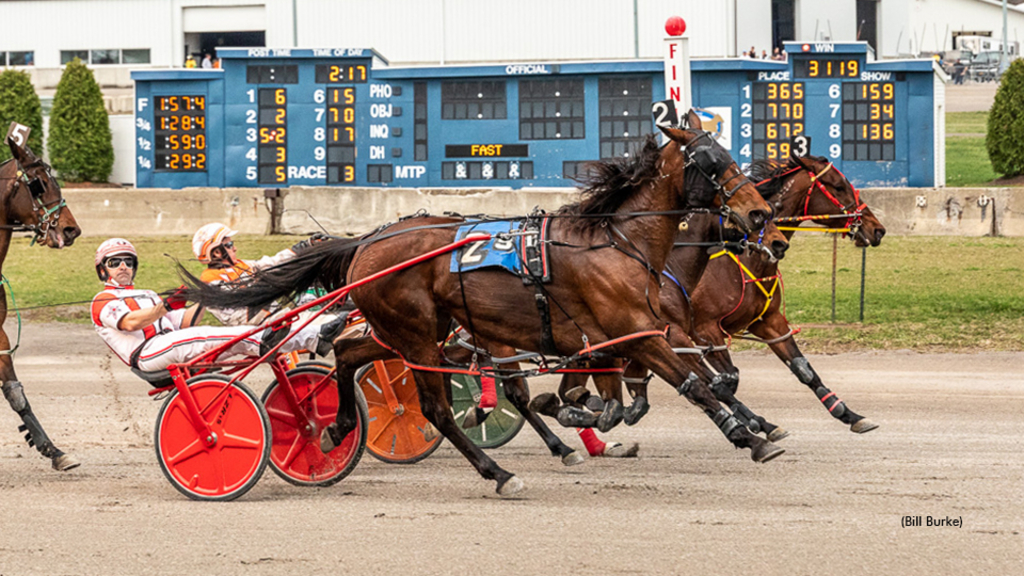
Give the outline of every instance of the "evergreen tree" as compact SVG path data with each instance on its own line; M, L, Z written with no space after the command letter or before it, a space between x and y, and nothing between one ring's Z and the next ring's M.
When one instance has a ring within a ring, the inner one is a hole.
M12 121L32 128L28 141L28 146L35 152L41 155L43 151L43 123L40 100L33 87L29 74L23 71L8 69L0 73L0 132L5 134ZM0 147L0 162L11 158L10 147L3 143Z
M1003 76L988 117L986 144L988 155L994 171L1008 177L1024 174L1024 59L1018 59L1013 61Z
M113 148L108 116L103 103L102 94L91 71L77 58L66 66L56 92L49 126L48 147L51 164L64 180L79 181L106 182L112 170L113 160Z

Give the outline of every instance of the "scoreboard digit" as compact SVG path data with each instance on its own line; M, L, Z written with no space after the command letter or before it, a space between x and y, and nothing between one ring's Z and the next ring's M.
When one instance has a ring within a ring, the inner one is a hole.
M199 95L192 96L180 95L178 96L159 96L155 98L154 120L155 124L155 143L156 161L155 172L206 172L207 149L206 134L206 97Z
M287 179L288 164L287 133L287 92L284 87L278 88L260 88L258 102L258 129L259 183L285 183Z
M794 136L803 134L805 130L804 119L805 115L804 82L755 82L753 86L753 159L786 160L790 157L790 141Z
M843 122L843 160L895 161L895 85L891 82L852 82L843 84L842 114Z
M327 134L327 184L355 182L356 138L356 91L354 87L332 87L327 90L326 130Z

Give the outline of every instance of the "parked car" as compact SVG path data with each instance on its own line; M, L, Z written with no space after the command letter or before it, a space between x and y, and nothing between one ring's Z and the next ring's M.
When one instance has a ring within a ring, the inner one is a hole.
M998 81L1000 74L1000 65L1002 54L1000 51L984 51L973 56L968 66L968 75L970 79L978 82L993 81Z

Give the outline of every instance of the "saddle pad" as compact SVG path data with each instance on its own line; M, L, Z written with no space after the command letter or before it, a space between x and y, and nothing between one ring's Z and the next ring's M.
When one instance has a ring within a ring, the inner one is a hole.
M544 217L543 221L531 219L508 221L479 221L464 225L457 229L456 240L462 239L472 232L483 232L491 234L491 240L473 243L452 253L450 271L454 273L471 271L487 268L502 268L527 280L534 278L547 283L550 278L545 242L550 219ZM523 270L525 262L527 266L527 271Z

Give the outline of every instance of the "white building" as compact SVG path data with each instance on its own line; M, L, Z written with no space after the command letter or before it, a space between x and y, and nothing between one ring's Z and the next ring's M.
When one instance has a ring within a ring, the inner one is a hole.
M6 24L0 39L0 64L55 68L77 56L97 66L182 66L187 53L211 52L218 45L249 45L279 47L373 47L395 64L502 61L657 58L667 16L680 15L687 21L692 53L694 57L731 57L753 48L770 52L784 40L869 40L881 59L953 48L952 38L961 32L1002 38L1001 2L994 0L520 0L514 2L493 0L16 0L0 2L0 20ZM1010 1L1008 40L1020 40L1024 32L1024 9L1015 5L1023 0Z

